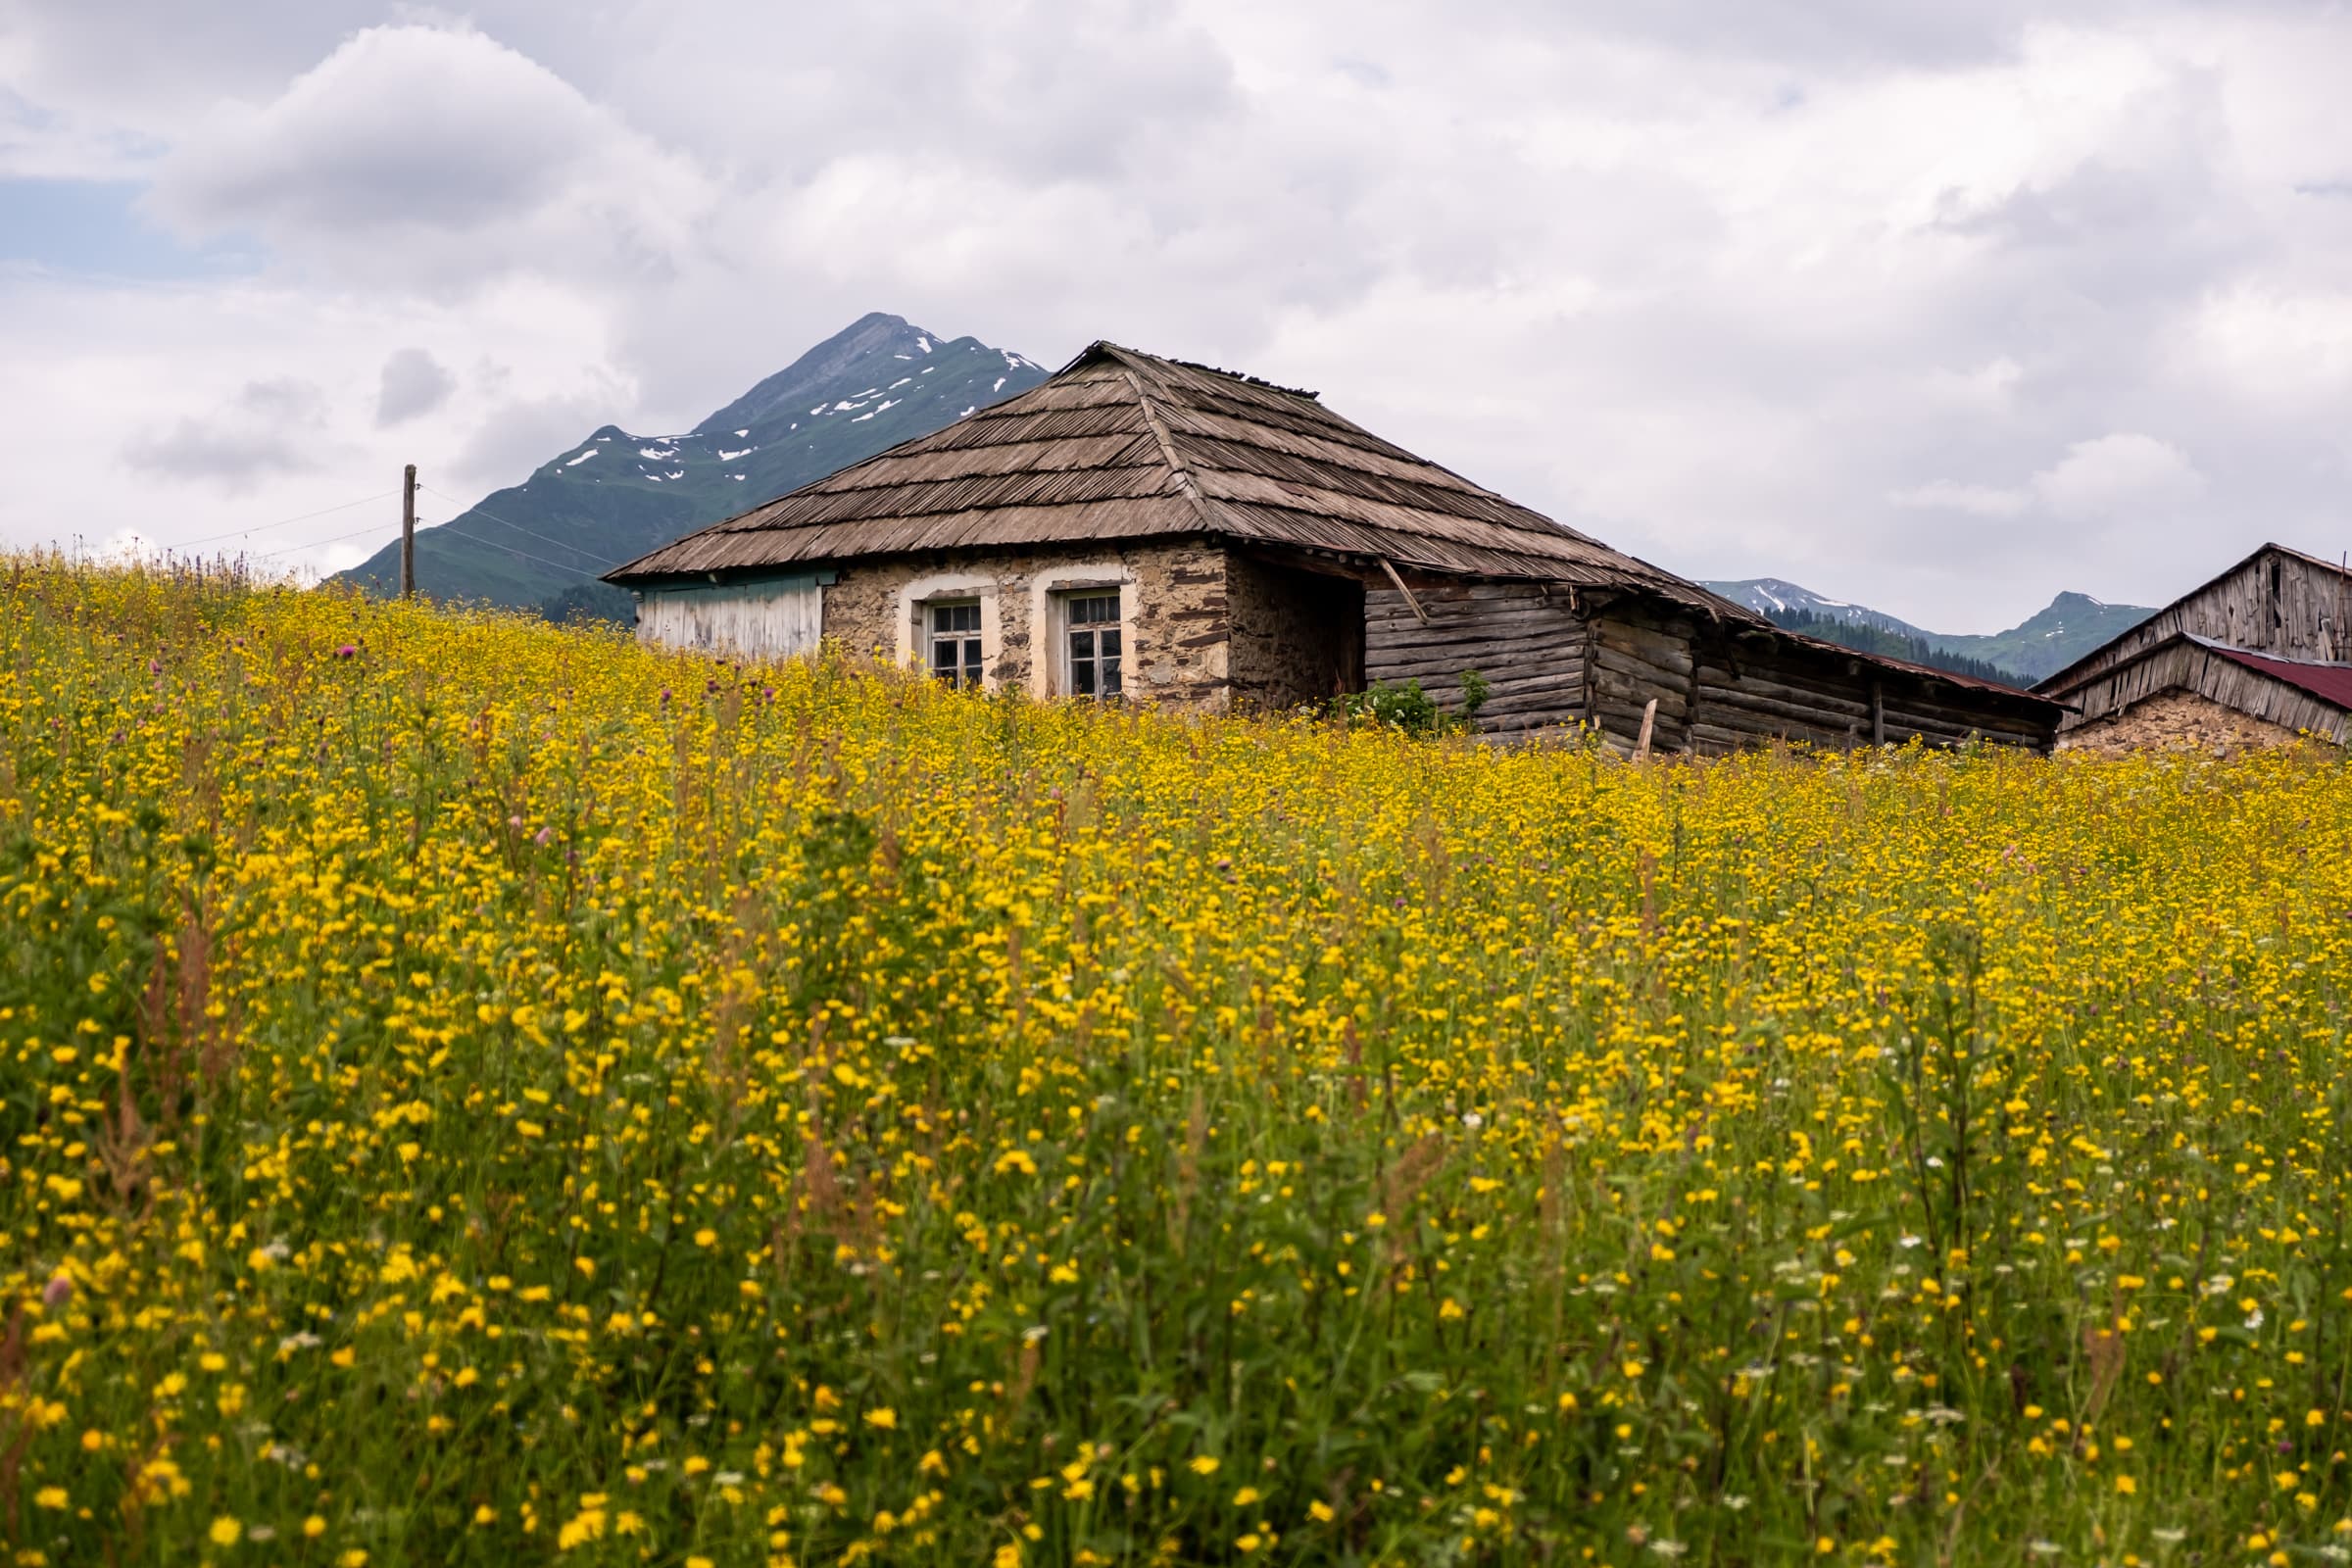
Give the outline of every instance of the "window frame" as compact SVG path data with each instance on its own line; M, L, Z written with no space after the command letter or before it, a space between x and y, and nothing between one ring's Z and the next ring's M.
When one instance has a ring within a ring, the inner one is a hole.
M1124 701L1132 691L1135 655L1127 583L1117 581L1059 582L1051 588L1054 688L1056 695L1084 701ZM1111 600L1115 609L1111 619L1072 622L1071 608L1084 601ZM1079 691L1077 673L1081 661L1075 644L1079 635L1092 635L1096 646L1085 662L1093 665L1094 691ZM1102 665L1106 658L1115 662L1116 690L1102 691ZM1117 638L1117 650L1106 656L1100 649L1103 634Z
M956 689L985 689L989 682L984 606L977 595L945 594L922 601L918 609L924 623L921 634L922 662L927 674ZM969 624L943 628L936 624L942 612L969 612ZM956 645L961 657L943 668L936 658L943 641Z
M959 642L976 636L981 646L977 689L994 692L999 686L1004 651L1001 620L1001 583L994 575L972 572L927 574L903 583L896 592L897 615L895 654L897 664L938 679L933 661L933 610L977 604L977 630L959 629L955 633ZM959 660L959 675L969 664ZM956 689L968 689L959 677Z

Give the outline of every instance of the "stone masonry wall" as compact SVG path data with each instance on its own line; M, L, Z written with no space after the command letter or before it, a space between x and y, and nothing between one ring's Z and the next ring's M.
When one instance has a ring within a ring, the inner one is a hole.
M2191 751L2226 758L2249 751L2293 745L2298 738L2293 730L2262 720L2185 689L2174 688L2157 693L2118 712L2059 734L2057 750L2114 758L2141 751Z
M1126 692L1130 698L1218 710L1230 702L1227 584L1224 550L1209 541L1151 541L1015 551L968 552L842 564L836 583L824 589L823 634L852 652L897 662L919 658L918 609L932 598L979 598L990 682L1051 697L1057 674L1055 661L1042 657L1040 618L1058 586L1118 582L1122 597Z

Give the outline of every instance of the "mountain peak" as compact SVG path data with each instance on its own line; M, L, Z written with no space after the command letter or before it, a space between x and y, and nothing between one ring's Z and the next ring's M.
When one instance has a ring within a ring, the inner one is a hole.
M427 594L540 607L568 592L572 604L602 601L625 614L626 598L594 580L598 573L696 528L729 517L901 442L933 431L1044 380L1044 370L1021 355L965 337L946 340L897 315L873 311L824 340L686 433L647 436L608 422L550 458L524 479L446 523L417 532L417 583ZM397 583L397 545L340 576L379 592Z
M904 355L908 359L932 353L936 338L899 316L875 311L808 350L784 368L760 381L743 396L712 414L694 429L698 435L750 427L780 417L789 422L795 410L808 411L814 391L839 379L855 366Z

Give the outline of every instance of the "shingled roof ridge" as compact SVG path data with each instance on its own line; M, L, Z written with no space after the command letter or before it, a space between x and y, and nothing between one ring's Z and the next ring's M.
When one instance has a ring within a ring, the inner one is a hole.
M1176 477L1176 490L1193 505L1193 514L1200 519L1200 525L1215 534L1225 531L1208 496L1200 493L1200 484L1176 448L1176 436L1152 403L1152 394L1134 365L1123 365L1118 368L1127 373L1127 382L1136 394L1136 405L1143 413L1143 420L1159 446L1159 461L1169 466L1169 475Z
M1098 355L1117 359L1132 368L1139 360L1153 367L1170 366L1234 381L1247 386L1298 398L1320 406L1319 391L1284 385L1247 372L1235 371L1198 362L1132 349L1106 339L1098 339L1064 368L1065 371Z

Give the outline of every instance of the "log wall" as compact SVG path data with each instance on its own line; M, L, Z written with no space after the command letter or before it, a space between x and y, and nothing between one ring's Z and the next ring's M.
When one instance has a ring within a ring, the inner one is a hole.
M1650 740L1653 754L1674 755L1692 749L1692 726L1697 710L1692 624L1683 615L1619 606L1592 616L1591 716L1614 750L1630 751L1637 745L1646 705L1654 698L1658 702Z
M1739 641L1720 635L1709 639L1700 662L1700 712L1695 734L1698 751L1720 753L1780 739L1840 749L1868 743L1886 734L1874 705L1873 679L1863 662L1807 656L1761 639Z
M2016 700L1918 674L1862 656L1698 618L1629 599L1594 611L1592 713L1614 747L1631 749L1647 700L1659 699L1652 750L1716 755L1784 739L1838 749L1876 743L1903 744L1915 738L1941 747L1976 739L2047 751L2055 720Z
M1404 593L1393 585L1365 590L1363 674L1367 683L1417 681L1447 712L1461 711L1460 672L1475 669L1491 682L1490 695L1476 721L1482 733L1503 735L1581 720L1586 714L1589 626L1562 591L1532 583L1414 583L1410 592L1422 614L1416 615Z

